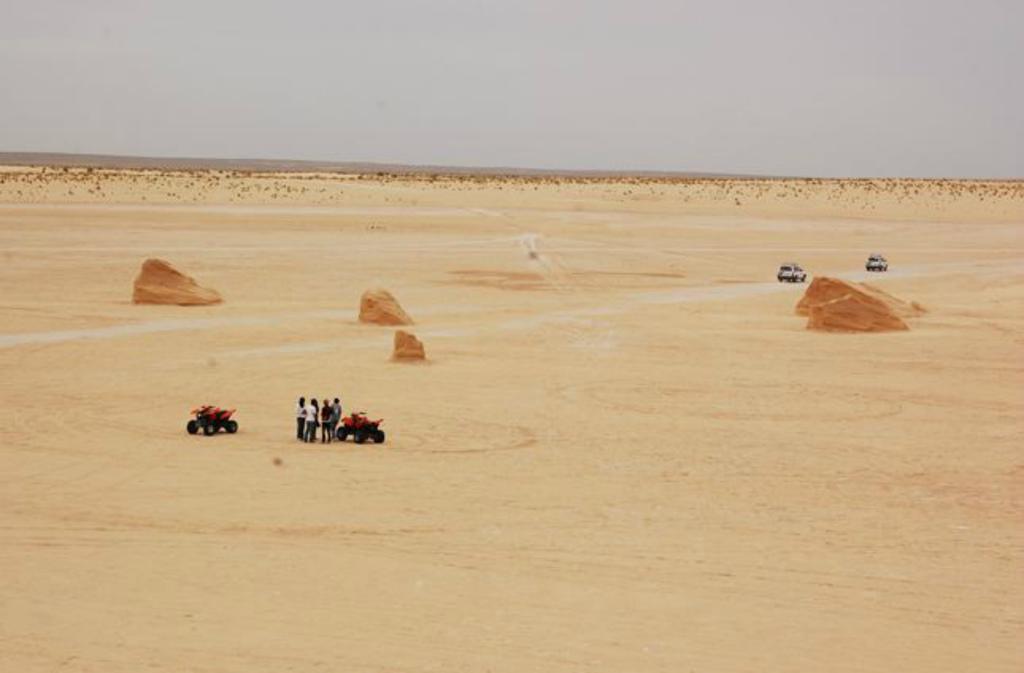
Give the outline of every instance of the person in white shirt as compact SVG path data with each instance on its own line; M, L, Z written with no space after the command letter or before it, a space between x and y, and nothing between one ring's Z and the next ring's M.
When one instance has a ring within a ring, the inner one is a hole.
M318 418L319 412L318 403L315 398L311 398L309 405L306 409L305 442L312 442L316 440L316 431L319 424Z
M297 438L302 441L304 437L306 414L305 398L301 396L298 401L296 409L297 431Z

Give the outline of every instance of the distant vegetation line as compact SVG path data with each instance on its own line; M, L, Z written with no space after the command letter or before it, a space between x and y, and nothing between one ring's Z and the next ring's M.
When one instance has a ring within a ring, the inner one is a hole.
M418 165L365 162L339 162L299 160L147 157L94 154L19 152L0 152L0 165L17 166L123 169L190 170L220 170L266 172L323 172L359 174L438 175L552 177L580 177L603 178L634 177L673 178L717 178L748 179L774 177L770 176L701 172L584 170Z

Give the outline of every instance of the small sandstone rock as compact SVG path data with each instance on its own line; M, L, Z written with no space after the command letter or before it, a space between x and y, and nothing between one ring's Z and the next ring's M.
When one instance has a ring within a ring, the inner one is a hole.
M413 334L401 330L395 331L393 354L393 359L399 361L426 360L424 347L421 341Z
M219 304L223 301L221 295L215 290L201 286L191 277L181 272L164 260L152 258L145 260L134 282L132 302L136 304L152 304L190 306Z
M413 324L411 317L405 312L393 295L385 289L367 290L361 297L359 318L360 322L381 325L409 325Z

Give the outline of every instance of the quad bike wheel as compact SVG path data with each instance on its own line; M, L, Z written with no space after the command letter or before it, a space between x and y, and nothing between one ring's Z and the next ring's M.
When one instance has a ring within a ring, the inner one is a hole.
M375 443L380 444L385 441L385 432L381 430L377 430L373 433L372 438Z
M364 430L356 430L353 438L356 444L364 444L369 437L368 433Z
M233 420L228 420L225 424L225 429L227 433L232 434L236 433L238 429L238 423Z
M208 436L212 436L216 432L216 428L213 424L209 422L203 425L203 431L204 435Z
M347 439L349 432L345 427L339 427L336 433L336 440L343 442Z
M191 435L197 434L199 430L199 426L195 420L190 420L187 424L187 432Z

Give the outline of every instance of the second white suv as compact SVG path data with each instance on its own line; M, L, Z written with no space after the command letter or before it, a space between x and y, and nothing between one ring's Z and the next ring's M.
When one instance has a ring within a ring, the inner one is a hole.
M888 263L885 257L879 254L871 254L868 259L865 266L866 270L870 272L886 272L888 269Z

